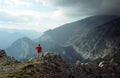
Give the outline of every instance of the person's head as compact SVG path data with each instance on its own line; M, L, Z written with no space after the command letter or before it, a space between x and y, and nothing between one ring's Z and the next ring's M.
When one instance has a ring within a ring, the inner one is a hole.
M40 46L40 44L37 45Z

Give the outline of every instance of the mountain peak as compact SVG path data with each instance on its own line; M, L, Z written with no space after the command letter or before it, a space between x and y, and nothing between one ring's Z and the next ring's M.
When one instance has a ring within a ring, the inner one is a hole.
M22 37L24 38L21 38L17 40L13 43L12 44L10 47L6 48L7 54L11 56L13 56L18 60L24 60L29 58L36 55L34 54L36 53L35 50L36 43L32 40L26 37ZM15 52L15 53L14 54L14 52Z

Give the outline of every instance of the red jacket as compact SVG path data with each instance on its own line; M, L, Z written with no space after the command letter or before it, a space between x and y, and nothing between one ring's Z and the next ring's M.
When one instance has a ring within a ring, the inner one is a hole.
M39 54L42 50L42 47L41 46L37 46L36 49L36 50Z

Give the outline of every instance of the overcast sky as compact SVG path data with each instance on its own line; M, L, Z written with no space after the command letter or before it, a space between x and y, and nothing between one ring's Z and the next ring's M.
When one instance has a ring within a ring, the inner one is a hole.
M105 14L119 15L120 13L120 0L0 0L0 28L4 28L19 29L30 29L42 32L47 30L50 29L54 28L66 23L78 20L92 15Z

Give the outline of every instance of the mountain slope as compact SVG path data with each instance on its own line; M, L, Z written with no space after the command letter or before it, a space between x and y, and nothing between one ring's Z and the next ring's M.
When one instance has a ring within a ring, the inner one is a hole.
M100 16L92 16L78 21L66 24L52 30L46 31L45 34L41 37L42 38L38 40L40 40L44 37L46 37L46 39L49 40L49 38L56 43L63 45L67 45L69 43L70 45L73 40L78 38L78 37L80 38L87 34L92 28L102 25L116 18L119 18L116 16L102 15L98 15ZM47 38L46 36L48 36L48 39Z
M35 56L36 53L35 50L36 43L28 38L27 37L23 37L23 38L16 40L10 47L6 48L6 51L8 55L13 56L18 60L28 59L29 58L33 56Z
M74 43L75 46L78 47L79 53L83 55L84 58L88 58L95 59L100 57L103 58L108 55L111 56L112 56L120 50L120 40L119 42L120 38L120 18L113 20L107 23L94 28L85 36L79 40L76 40Z
M14 46L15 45L11 45L12 48L9 47L7 50L8 51L13 52L13 54L11 53L9 54L15 55L20 54L23 56L19 56L18 55L19 59L27 57L31 52L35 53L34 50L35 52L34 48L36 43L38 44L39 43L41 44L43 48L43 52L57 52L61 54L62 58L67 61L72 63L77 61L78 60L82 61L83 60L88 59L93 60L98 58L102 58L108 55L114 55L115 51L113 54L114 48L115 50L118 42L119 44L119 37L118 38L116 34L119 36L119 33L117 33L119 30L119 24L120 26L119 20L120 18L116 16L105 15L101 15L97 16L93 16L86 18L85 19L74 22L67 24L61 26L52 30L49 30L44 33L39 39L36 39L36 42L29 40L29 39L25 41L24 39L26 45L30 46L32 48L29 48L25 49L25 46L23 47L24 44L20 44L23 42L20 40L19 40L13 44L17 44ZM13 50L9 50L9 49L13 49L14 47L18 47ZM113 37L115 36L116 36L114 40ZM107 48L106 50L106 46L107 44ZM118 41L113 41L116 40ZM113 45L115 44L116 46ZM112 44L112 48L111 46ZM20 46L20 50L19 48ZM19 53L16 53L17 52ZM25 53L27 54L24 54Z
M18 60L25 60L30 58L34 56L36 56L37 52L36 54L35 48L37 44L37 43L33 41L26 37L19 39L13 43L10 47L6 48L6 51L9 56L13 56ZM43 48L42 53L49 52L57 52L61 54L62 58L66 61L70 63L73 63L77 61L75 60L82 60L83 58L76 52L72 46L64 47L60 46L56 44L53 45L51 42L47 42L47 44L44 42L41 43L41 44Z
M81 57L85 59L89 59L90 58L91 60L96 59L100 57L101 57L101 58L106 56L107 55L112 51L114 47L113 48L109 48L107 52L105 48L107 40L106 42L105 40L106 40L102 34L106 35L105 36L109 35L109 36L108 39L110 39L114 36L117 36L115 35L114 34L118 34L112 30L114 27L114 31L119 31L119 28L115 27L114 25L117 25L119 27L119 21L116 21L120 19L119 17L115 16L103 15L99 15L101 16L94 16L86 18L82 20L77 21L72 23L66 24L62 26L52 30L47 31L43 34L39 40L40 43L44 42L44 44L49 45L48 41L49 42L51 42L50 46L54 46L54 44L59 45L63 47L72 46L74 48L75 52L78 52ZM110 44L114 43L113 42L113 40L109 41ZM104 50L104 52L100 51L103 50ZM117 39L118 40L119 40L118 36ZM115 44L118 42L114 42ZM111 35L109 34L113 34L113 35ZM108 33L105 33L106 32Z
M41 40L37 43L40 43L43 48L43 52L59 52L57 53L61 54L62 58L66 61L70 63L74 63L78 60L82 61L83 59L81 55L77 53L75 49L74 50L73 46L69 45L70 46L63 46L57 43L53 40L52 39L52 38L47 35L43 36L42 35Z

